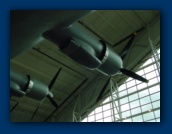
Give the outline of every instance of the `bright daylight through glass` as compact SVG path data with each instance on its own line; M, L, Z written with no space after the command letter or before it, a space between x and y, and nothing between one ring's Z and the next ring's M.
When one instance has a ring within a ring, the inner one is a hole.
M160 122L160 76L159 71L160 73L160 66L159 62L160 56L160 49L158 49L158 62L156 62L155 57L156 56L151 56L151 58L146 61L136 73L148 79L150 83L145 83L129 78L126 80L124 84L119 87L117 92L118 96L118 98L117 98L112 101L111 96L107 98L104 102L88 115L82 122L135 122Z

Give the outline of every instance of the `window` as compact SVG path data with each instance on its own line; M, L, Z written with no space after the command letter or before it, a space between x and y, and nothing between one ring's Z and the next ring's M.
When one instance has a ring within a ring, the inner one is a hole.
M89 122L95 121L95 119L94 114L93 116L89 116L88 119Z
M158 111L155 111L155 116L156 118L160 117L160 110L156 110Z
M147 111L152 110L152 105L150 104L146 104L148 105L145 105L141 107L143 113L144 112L149 112Z
M125 104L121 106L121 110L124 111L129 110L129 104Z
M154 109L157 108L161 107L160 106L160 100L156 101L152 103Z
M141 113L141 108L139 107L131 110L132 115L137 115L135 114Z
M126 97L122 99L121 98L120 103L121 105L127 103L128 103L128 97Z
M96 107L95 113L98 113L102 112L102 107L98 107L97 109Z
M110 109L110 104L107 104L103 106L103 111Z
M111 115L111 110L108 110L103 112L104 117L112 116Z
M121 97L127 95L127 91L125 90L119 93L120 98Z
M150 97L151 96L148 96L140 99L141 105L147 104L151 102Z
M137 87L135 86L134 86L130 88L129 87L128 92L129 94L134 92L137 91Z
M159 93L152 94L151 97L152 101L155 101L160 99L160 93L158 92Z
M97 114L96 115L96 120L102 119L103 118L103 114L101 113Z
M160 88L158 84L157 86L156 86L149 88L150 95L151 94L161 91L160 90Z
M106 117L108 118L104 118L104 122L112 122L112 117Z
M130 105L131 109L139 106L140 105L139 100L134 101L130 102Z
M149 120L154 119L154 115L153 112L148 112L150 113L143 114L144 121L148 121Z
M132 101L138 99L138 94L137 93L129 96L129 100Z
M133 122L142 122L143 120L142 115L137 116L132 118Z
M141 98L149 95L149 94L148 90L144 90L144 91L139 92L139 97Z
M137 71L137 74L141 75L146 78L149 79L149 83L144 83L137 80L133 80L132 78L127 79L124 84L123 84L119 87L118 92L119 98L115 98L113 104L111 101L111 97L109 97L99 106L92 112L91 112L89 116L82 121L85 122L113 122L114 120L120 122L160 122L160 80L159 73L157 70L157 66L156 66L154 58L150 58L142 65L141 70ZM114 102L116 105L113 106Z

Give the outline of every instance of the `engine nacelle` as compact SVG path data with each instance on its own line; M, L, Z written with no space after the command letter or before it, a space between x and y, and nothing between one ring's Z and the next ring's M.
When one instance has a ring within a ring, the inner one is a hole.
M122 60L110 47L109 48L105 42L100 40L92 34L87 31L77 23L74 24L69 26L65 28L54 28L43 33L43 37L51 41L57 45L62 51L64 53L74 60L87 68L92 69L96 69L106 75L111 75L109 76L116 74L122 67Z
M28 75L24 75L18 72L16 72L12 70L10 70L10 85L11 95L17 96L19 97L26 96L30 97L34 99L40 100L44 99L47 95L51 95L51 97L53 96L51 92L49 91L48 86L41 82L37 80L30 78L30 76Z

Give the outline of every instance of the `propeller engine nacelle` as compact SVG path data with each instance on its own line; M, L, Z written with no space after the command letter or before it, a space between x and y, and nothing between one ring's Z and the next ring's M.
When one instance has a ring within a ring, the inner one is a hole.
M41 100L48 96L49 94L52 98L53 96L53 94L49 91L48 86L41 82L35 79L32 79L29 75L25 75L14 71L12 70L10 70L10 87L11 95L18 96L18 97L27 96L34 99Z
M144 78L129 70L123 68L123 63L121 57L110 48L104 41L100 40L92 34L87 31L77 23L74 24L64 28L56 27L47 31L43 33L43 37L55 43L60 49L64 53L77 62L86 67L90 69L96 69L102 73L109 76L115 75L119 71L128 76L133 78L144 82L148 82L148 80ZM135 36L135 33L130 40L128 46L127 44L127 49L128 49L132 42ZM122 58L124 58L127 50L123 49L125 50L122 53Z
M55 43L62 51L64 53L77 62L86 67L90 69L96 69L104 74L109 75L113 75L117 73L122 67L122 61L120 57L109 47L107 45L104 41L100 40L90 33L89 33L76 23L74 24L69 26L65 28L61 28L57 27L43 33L43 37Z

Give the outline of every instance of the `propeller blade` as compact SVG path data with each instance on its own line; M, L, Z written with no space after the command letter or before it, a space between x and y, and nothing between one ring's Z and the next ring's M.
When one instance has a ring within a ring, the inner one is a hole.
M138 80L144 82L148 83L149 81L141 76L140 76L134 72L131 71L123 68L121 68L120 71L124 74L128 76Z
M141 28L129 35L124 38L112 46L114 47L129 39L128 43L126 45L120 54L121 59L123 60L127 54L131 46L131 44L132 44L134 39L138 33L144 29L146 28L144 27Z
M120 54L121 59L123 60L127 54L129 50L134 39L136 35L134 34L133 34L127 44L124 48Z
M117 46L128 39L131 38L132 34L133 35L133 33L129 35L124 38L116 43L116 44L113 45L113 47L116 47ZM143 27L141 28L134 32L134 33L138 33L145 29L145 27Z
M48 86L49 92L50 90L54 84L62 68L61 67L53 78ZM52 104L57 108L55 109L58 109L58 105L56 103L53 98L51 98L48 94L47 96ZM33 119L36 114L44 99L39 103L39 104L31 118L31 121Z
M54 84L62 68L61 67L51 81L48 87L49 89L50 90Z
M59 107L53 98L52 99L49 95L47 96L52 104L52 105L56 107L57 110Z
M31 118L31 121L33 119L37 112L42 103L44 99L39 103L39 104Z

